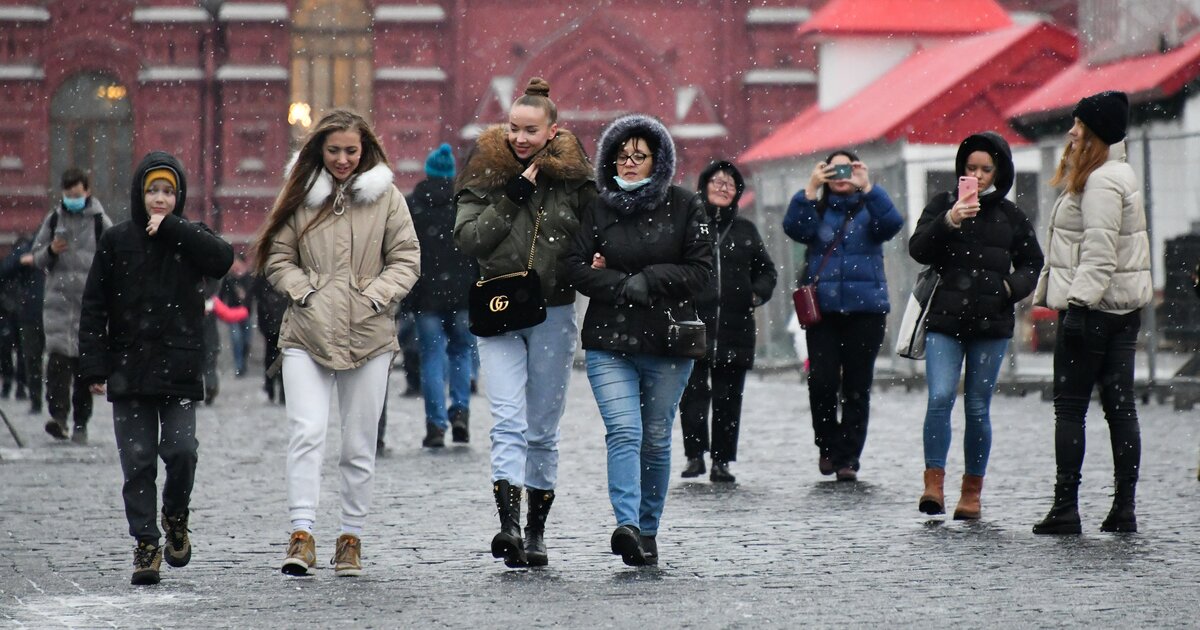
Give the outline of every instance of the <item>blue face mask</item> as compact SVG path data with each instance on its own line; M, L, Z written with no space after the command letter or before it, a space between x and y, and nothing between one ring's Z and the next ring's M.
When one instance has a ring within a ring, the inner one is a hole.
M70 212L75 213L81 212L85 207L87 199L86 197L79 197L75 198L71 197L62 197L63 206Z
M652 181L651 176L635 182L629 182L623 179L618 176L614 176L614 179L620 188L626 192L630 192L638 189L648 184Z

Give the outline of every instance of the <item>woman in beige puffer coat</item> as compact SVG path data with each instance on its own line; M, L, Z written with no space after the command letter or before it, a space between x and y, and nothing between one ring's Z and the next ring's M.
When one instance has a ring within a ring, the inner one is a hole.
M1147 223L1139 181L1126 160L1125 135L1128 119L1128 98L1122 92L1105 92L1084 98L1076 107L1068 144L1052 184L1064 186L1050 217L1046 261L1035 292L1035 303L1060 311L1054 361L1055 450L1057 469L1054 504L1046 518L1032 528L1036 534L1077 534L1082 531L1077 503L1085 441L1084 420L1093 388L1099 385L1113 450L1115 486L1113 506L1100 528L1106 532L1137 532L1134 499L1140 461L1140 434L1134 392L1134 357L1140 322L1140 309L1151 303L1152 291Z
M282 370L290 432L287 465L288 503L292 532L282 572L289 575L312 575L316 562L313 529L319 498L322 456L332 394L336 384L342 425L340 469L341 527L333 562L336 576L361 574L360 541L370 502L379 418L385 401L388 371L398 346L394 315L397 305L419 278L420 249L404 197L392 183L392 171L381 145L365 120L349 111L335 110L321 119L288 170L288 179L256 243L258 263L271 285L292 299L281 324Z

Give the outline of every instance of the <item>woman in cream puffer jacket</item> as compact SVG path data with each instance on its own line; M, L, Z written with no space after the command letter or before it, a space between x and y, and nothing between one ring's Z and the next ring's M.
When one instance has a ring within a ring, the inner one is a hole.
M1045 265L1035 292L1035 303L1059 310L1059 326L1054 355L1054 389L1056 477L1054 504L1047 517L1033 527L1036 534L1079 534L1082 528L1077 503L1085 441L1084 419L1094 387L1099 386L1113 450L1115 493L1112 509L1100 528L1107 532L1136 532L1134 497L1140 462L1140 435L1134 392L1134 361L1140 322L1140 309L1151 303L1152 291L1147 223L1139 181L1127 162L1124 140L1128 117L1128 100L1123 92L1104 92L1083 99L1074 110L1075 123L1068 134L1069 142L1052 184L1064 186L1049 221Z

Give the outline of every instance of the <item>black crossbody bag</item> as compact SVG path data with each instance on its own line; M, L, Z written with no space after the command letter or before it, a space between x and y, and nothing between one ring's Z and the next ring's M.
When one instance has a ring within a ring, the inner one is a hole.
M491 337L510 331L532 327L545 321L547 314L539 276L533 268L536 240L544 211L538 211L527 266L525 270L476 281L469 287L468 302L469 330L478 337Z

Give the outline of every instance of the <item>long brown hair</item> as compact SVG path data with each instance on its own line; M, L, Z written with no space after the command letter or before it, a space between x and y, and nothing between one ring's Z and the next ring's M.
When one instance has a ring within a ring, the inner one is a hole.
M283 226L299 209L316 179L315 175L324 168L323 147L329 134L340 131L356 131L360 135L362 150L360 161L350 179L379 165L389 163L385 151L367 121L358 114L346 109L335 109L322 117L304 141L293 166L289 172L284 186L271 209L254 245L256 268L262 272L275 236ZM333 213L332 203L326 202L316 217L301 230L298 240Z
M1055 187L1064 186L1066 191L1075 194L1081 194L1089 176L1107 160L1109 155L1109 147L1093 131L1080 121L1082 132L1079 141L1068 143L1064 149L1058 166L1050 184Z

